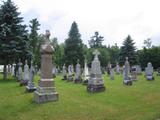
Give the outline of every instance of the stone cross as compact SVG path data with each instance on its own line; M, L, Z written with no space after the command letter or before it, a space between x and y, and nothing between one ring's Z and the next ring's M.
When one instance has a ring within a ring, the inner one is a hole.
M94 59L98 59L98 55L100 55L100 52L96 49L93 53L93 55L95 55Z

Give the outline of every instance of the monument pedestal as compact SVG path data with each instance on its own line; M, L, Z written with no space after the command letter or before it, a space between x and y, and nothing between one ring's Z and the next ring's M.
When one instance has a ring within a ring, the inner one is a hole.
M97 85L91 84L87 86L87 91L90 92L100 92L105 91L105 87L104 84L99 84Z
M50 80L40 80L39 83L39 87L38 85L37 89L34 93L34 99L36 103L43 103L51 101L57 101L58 99L58 93L55 91L55 87L53 87L53 79L48 79Z

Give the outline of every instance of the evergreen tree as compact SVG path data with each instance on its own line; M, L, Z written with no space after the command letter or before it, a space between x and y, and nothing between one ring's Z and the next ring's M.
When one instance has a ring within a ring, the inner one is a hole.
M14 61L18 61L19 58L23 59L30 58L31 54L29 46L29 42L26 26L21 24L23 22L23 18L18 16L21 14L17 11L18 9L16 5L10 0L5 1L7 2L3 2L3 3L0 7L0 52L0 58L3 58L2 63L4 66L4 79L6 79L7 78L6 65L10 63L11 65Z
M38 64L40 60L39 58L41 57L39 55L41 54L37 54L40 52L38 45L39 47L40 42L38 34L38 32L37 32L39 29L40 24L39 23L37 19L35 19L37 18L33 19L30 21L30 25L29 26L31 30L31 32L29 36L30 42L30 46L31 44L33 56L34 64Z
M133 45L135 44L132 39L130 35L129 34L125 40L124 39L123 45L120 50L119 58L119 62L121 65L124 64L126 56L127 57L128 57L130 64L130 65L134 65L137 64L137 60L136 47Z
M100 33L96 31L94 37L93 35L89 41L89 44L91 48L97 48L102 47L102 42L104 41L104 37L103 37L98 34Z
M78 58L80 62L80 64L83 64L84 61L83 46L80 33L79 32L78 27L76 22L73 22L71 26L71 28L68 35L68 39L65 40L65 49L64 47L65 53L65 61L67 65L71 64L76 65Z

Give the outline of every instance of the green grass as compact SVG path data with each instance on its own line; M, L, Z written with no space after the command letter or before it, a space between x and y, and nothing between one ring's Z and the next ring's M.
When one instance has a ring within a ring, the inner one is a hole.
M124 86L122 83L122 75L117 75L113 81L105 74L104 79L106 88L106 92L96 93L87 93L86 86L79 84L68 83L64 81L62 81L60 75L55 79L56 89L59 94L59 101L55 102L51 102L42 104L37 104L33 102L33 93L25 93L25 87L20 87L17 81L10 77L7 81L2 80L2 75L0 75L0 120L159 120L160 118L160 77L155 75L155 81L146 81L143 75L139 76L138 81L134 82L132 86ZM35 78L36 82L40 79L37 75Z

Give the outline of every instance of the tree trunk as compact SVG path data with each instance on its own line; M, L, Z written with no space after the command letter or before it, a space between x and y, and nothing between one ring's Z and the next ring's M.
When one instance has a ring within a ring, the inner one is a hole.
M3 71L3 80L6 80L7 78L7 65L5 63Z

